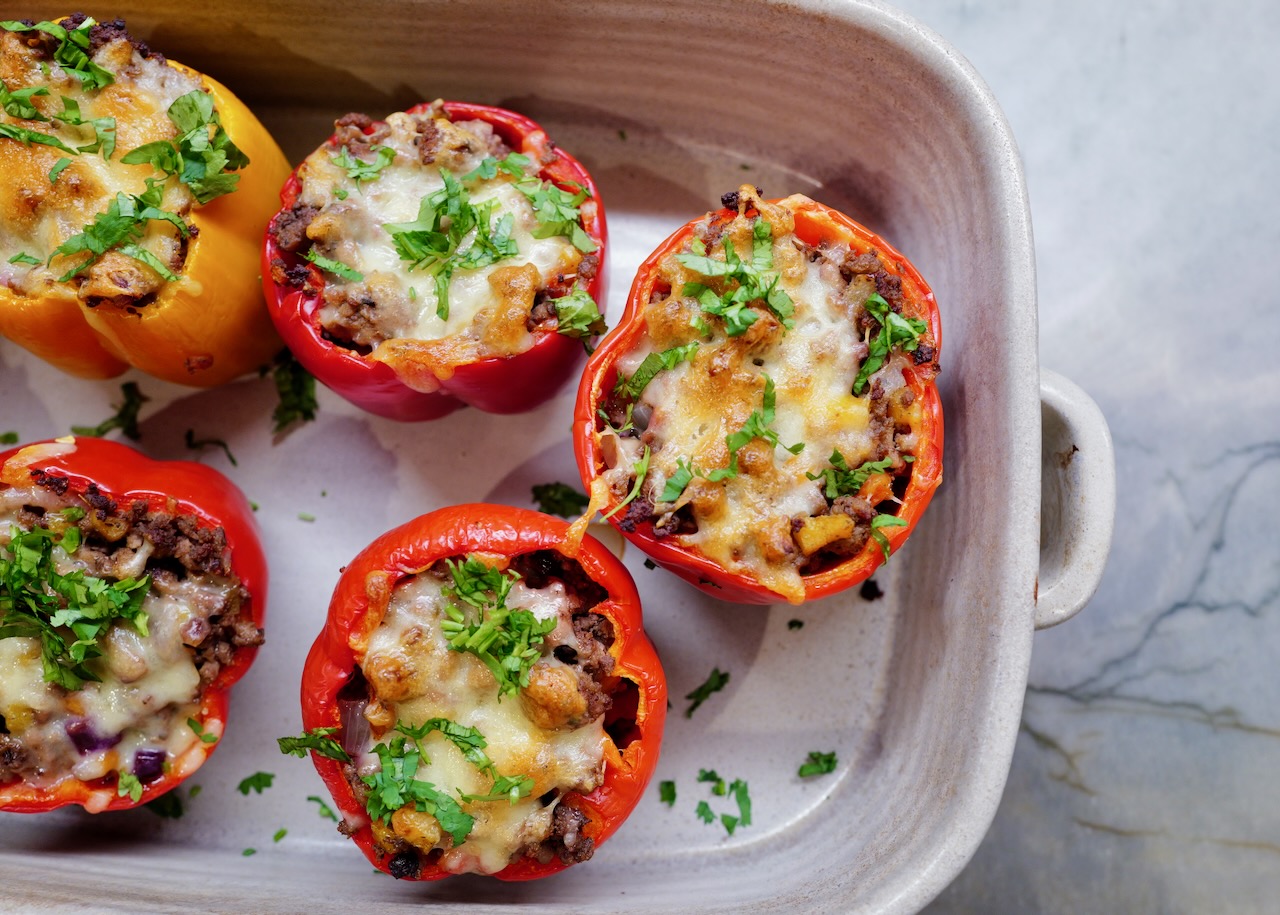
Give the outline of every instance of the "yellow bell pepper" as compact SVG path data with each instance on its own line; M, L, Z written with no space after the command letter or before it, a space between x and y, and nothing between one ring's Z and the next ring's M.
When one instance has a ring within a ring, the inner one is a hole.
M250 158L234 191L192 208L182 216L191 230L178 279L163 283L154 296L138 301L105 299L88 305L73 282L44 281L38 292L25 294L0 280L0 334L63 370L85 378L112 378L131 366L161 379L194 386L216 386L268 363L281 346L262 298L259 264L264 229L277 208L277 191L289 175L290 166L272 137L246 106L217 81L172 61L168 62L204 84L230 140ZM64 153L55 148L0 136L0 240L8 219L23 217L17 207L63 206L71 226L92 224L95 216L76 195L73 171L78 155L55 184L47 176ZM117 115L117 158L147 141L172 138L173 128L163 112L147 112L139 94L119 80L99 91L96 113ZM72 267L79 258L57 257L54 268L65 260ZM162 173L132 164L140 175ZM11 40L16 36L0 32L0 38ZM131 113L143 121L130 124ZM45 188L37 197L31 188Z

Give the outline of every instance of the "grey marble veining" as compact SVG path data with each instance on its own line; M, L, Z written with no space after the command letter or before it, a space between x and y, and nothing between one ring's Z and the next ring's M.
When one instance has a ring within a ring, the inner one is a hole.
M941 912L1274 912L1280 909L1280 681L1276 674L1280 643L1280 369L1270 350L1280 339L1276 260L1280 237L1274 206L1280 198L1280 60L1272 53L1280 30L1280 7L1264 2L1080 4L906 0L900 5L953 42L987 80L1009 119L1024 158L1036 236L1042 364L1070 376L1096 399L1110 422L1116 448L1118 507L1114 547L1101 588L1078 618L1036 636L1021 734L1000 812L972 863L930 909Z

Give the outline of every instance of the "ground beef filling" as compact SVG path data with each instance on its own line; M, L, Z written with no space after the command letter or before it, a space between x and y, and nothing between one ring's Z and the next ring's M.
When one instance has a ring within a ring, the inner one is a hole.
M198 675L201 692L233 658L238 649L263 644L263 632L246 614L248 596L231 569L230 552L223 529L199 525L192 517L167 510L153 510L141 499L122 506L91 483L82 494L71 493L65 476L33 470L31 490L0 490L0 509L25 531L40 528L62 531L74 523L82 540L71 557L89 576L115 581L147 574L151 579L148 601L158 597L160 607L172 601L189 606L189 617L176 633ZM23 711L24 717L34 717L33 727L24 728L22 737L11 732L10 723L0 715L0 782L49 777L52 771L88 752L86 747L124 738L94 733L93 724L77 710L86 703L79 692L50 686L62 707L61 711L44 708ZM120 683L133 683L147 673L145 657L115 656L108 652L101 662ZM144 783L158 776L157 760L163 758L163 748L147 745L134 752L134 767ZM149 619L151 635L171 628L164 619ZM82 518L70 523L62 513L71 507L84 511ZM66 717L65 727L44 727L62 717ZM155 725L156 734L167 734L169 726ZM168 709L152 709L154 716L168 715ZM198 695L187 697L190 703L198 702Z
M542 661L536 663L529 687L501 701L529 704L537 679L537 668L543 664L571 671L586 712L563 720L540 720L539 714L530 714L531 722L554 731L571 731L605 719L622 684L613 676L614 660L609 651L615 637L611 621L593 609L608 598L607 591L588 576L579 564L550 549L516 556L508 566L523 586L536 592L562 588L566 598L559 610L560 624L541 646ZM364 669L358 667L339 697L339 704L358 711L344 713L344 723L365 719L371 724L370 737L361 738L345 732L339 735L356 760L342 769L357 801L366 806L370 790L361 775L369 773L359 756L376 741L391 741L397 713L386 713L387 699L375 685L388 677L371 647ZM544 862L558 859L569 865L591 858L595 842L584 833L590 818L576 806L576 791L554 789L529 802L547 812L545 829L538 835L527 834L506 863L525 857ZM375 845L395 877L416 878L425 866L440 864L445 853L454 846L446 833L437 846L424 848L419 839L421 813L411 829L397 819L407 811L414 815L412 806L401 809L387 824L374 819L372 826ZM451 581L448 567L442 561L421 573L446 584ZM478 675L492 682L483 688L497 693L497 681L485 670ZM339 831L350 836L353 827L340 822ZM476 659L462 652L456 655L468 664ZM435 670L421 671L425 679L436 679ZM454 653L447 652L446 662L452 662ZM437 786L453 794L448 785ZM520 607L515 600L507 606Z

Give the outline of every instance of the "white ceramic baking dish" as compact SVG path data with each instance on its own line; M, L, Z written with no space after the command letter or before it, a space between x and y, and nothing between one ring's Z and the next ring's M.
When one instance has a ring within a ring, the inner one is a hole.
M226 81L260 112L295 161L326 136L332 118L354 108L380 115L435 96L502 104L534 117L593 170L607 207L613 242L609 312L617 316L634 267L661 238L747 179L775 197L801 191L852 214L908 253L934 287L944 318L941 385L946 411L946 481L911 543L876 577L885 595L871 602L853 594L799 609L727 606L705 597L627 552L676 699L657 778L677 781L676 806L661 805L655 787L625 828L586 865L529 886L463 877L428 886L379 877L305 798L323 791L309 763L279 756L273 737L298 731L297 678L341 565L380 531L439 504L486 499L530 505L530 484L574 477L568 439L572 392L525 416L499 418L469 411L413 427L370 418L328 395L318 420L273 443L269 380L197 393L138 378L148 396L142 444L153 456L186 457L184 430L227 440L240 465L206 454L257 499L273 576L267 647L235 694L225 743L194 781L203 788L180 821L163 821L144 811L95 818L69 810L39 817L0 816L0 879L5 909L271 912L396 910L467 903L474 912L905 912L919 909L959 873L997 810L1017 731L1034 629L1068 618L1093 594L1110 543L1115 478L1107 426L1091 400L1067 380L1038 369L1034 259L1027 203L1016 146L993 98L967 63L938 36L887 6L858 2L375 3L283 2L264 4L120 3L114 12L165 53ZM34 440L108 414L118 383L68 380L7 344L0 344L0 426ZM694 778L702 767L750 782L755 822L731 836L694 818L697 799L715 800ZM716 666L731 673L730 685L686 720L681 699ZM809 750L838 752L837 772L803 780L795 772ZM262 796L241 797L236 782L257 770L278 774ZM67 11L37 3L20 14L43 17Z

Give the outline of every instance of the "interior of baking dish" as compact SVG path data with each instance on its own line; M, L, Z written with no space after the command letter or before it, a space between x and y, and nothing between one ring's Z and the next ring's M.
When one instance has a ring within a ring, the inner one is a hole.
M77 812L0 819L0 863L9 900L114 903L135 910L294 911L304 898L312 911L468 902L479 910L660 912L914 910L940 891L971 855L994 814L1012 753L1030 648L1037 555L1040 451L1034 265L1018 154L996 105L970 67L934 35L879 4L709 1L593 4L421 3L123 4L117 8L137 33L170 56L221 79L260 113L295 163L326 136L334 118L352 109L380 116L434 96L503 105L533 117L592 170L607 208L612 241L609 317L617 317L635 266L664 236L746 180L777 197L800 191L847 212L904 251L933 286L944 318L940 384L946 411L945 482L910 543L875 577L884 596L868 601L855 593L801 608L720 605L627 553L675 699L654 787L627 825L589 864L526 886L462 877L431 885L399 883L379 874L303 800L324 791L309 764L277 755L273 737L297 731L297 677L341 564L376 534L411 515L452 502L488 499L529 505L529 484L574 477L568 439L571 391L523 418L463 412L426 426L397 426L327 400L321 418L282 443L239 444L243 479L259 493L308 485L349 507L341 523L316 527L303 555L292 519L261 518L274 573L266 649L234 697L228 738L203 775L205 801L174 822L141 811L93 819ZM702 767L750 782L754 823L732 835L693 816L696 799L713 799L695 777ZM40 367L5 374L7 410L12 386L44 435ZM731 673L731 684L688 719L683 698L716 666ZM169 408L175 429L191 411L226 411L218 394L177 392ZM274 788L249 802L234 791L238 779L259 769L279 773ZM810 750L838 752L838 770L815 780L795 775ZM656 780L677 781L677 805L659 803ZM243 405L268 396L246 385L237 395ZM291 838L274 846L269 837L283 825Z

